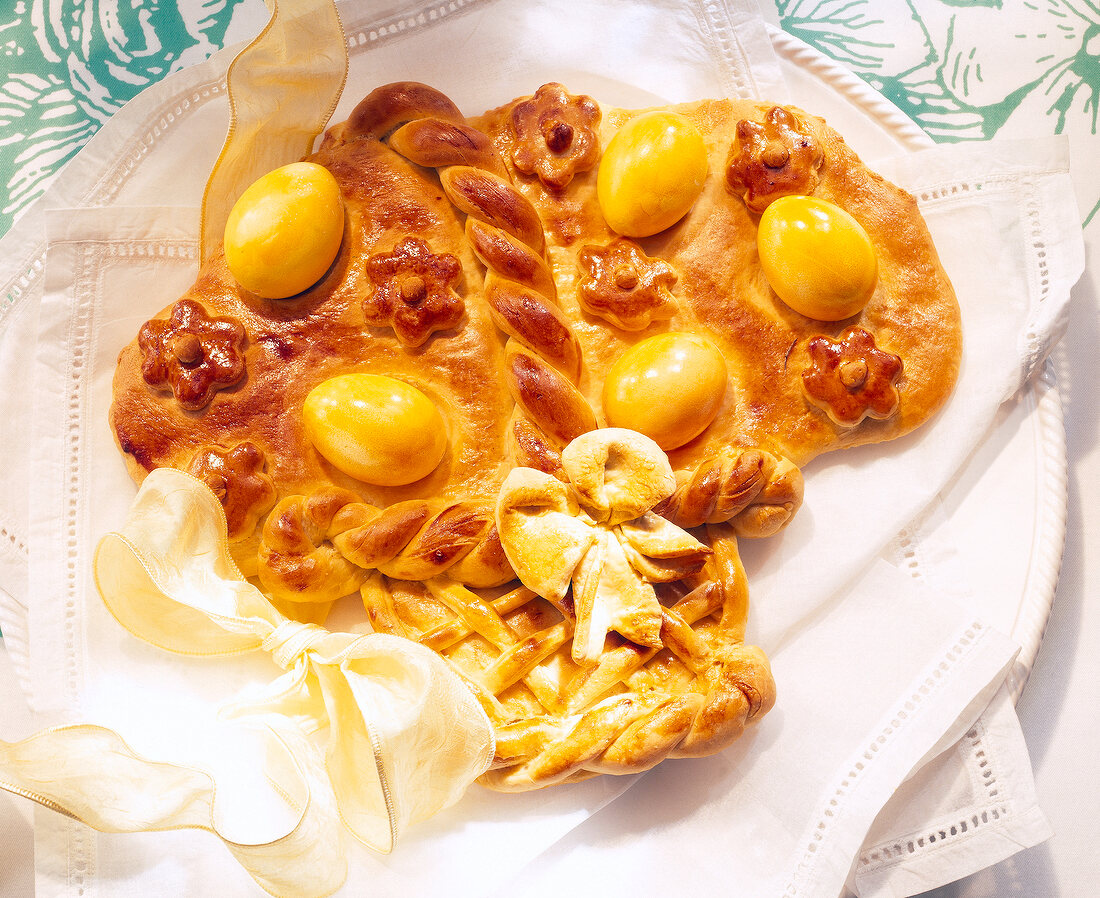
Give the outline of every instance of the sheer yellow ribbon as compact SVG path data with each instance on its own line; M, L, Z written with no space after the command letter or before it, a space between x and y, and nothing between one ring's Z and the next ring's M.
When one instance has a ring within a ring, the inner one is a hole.
M275 791L297 815L295 827L280 838L251 846L233 842L220 832L213 818L215 782L199 770L141 759L112 731L90 725L50 729L13 745L0 742L0 786L55 808L106 832L127 832L194 827L215 832L259 884L276 895L327 895L340 886L346 874L341 821L354 836L376 850L389 852L401 830L458 800L471 782L488 768L495 749L492 726L473 694L439 656L414 642L383 634L353 635L287 620L237 571L228 551L224 513L214 494L194 477L172 469L156 469L144 480L122 530L102 538L95 557L96 582L107 608L130 633L165 650L192 655L224 655L264 649L284 671L261 695L223 707L223 716L261 721L269 736L261 763ZM323 752L312 736L327 735Z
M135 753L115 731L89 724L47 729L17 743L0 742L0 787L78 820L101 832L126 833L194 828L220 834L215 823L215 783L209 775L197 769L150 761ZM232 854L262 888L274 895L321 898L339 889L347 875L345 835L330 789L323 788L323 771L311 769L309 751L293 745L303 737L271 730L267 755L262 761L267 777L278 786L275 794L294 817L294 825L280 838L248 845L221 837Z
M294 823L283 836L247 845L226 838L215 821L214 779L198 769L146 760L131 749L117 733L99 726L77 725L46 730L17 743L0 742L0 786L109 833L194 828L214 832L262 887L276 895L324 896L338 889L346 877L345 828L375 850L389 851L403 828L458 800L468 784L487 768L495 750L491 725L471 693L438 656L418 645L381 634L354 636L286 620L237 570L228 553L222 507L205 486L179 471L157 470L143 484L123 531L103 538L95 559L97 583L107 607L129 632L168 651L196 655L222 655L265 649L285 672L259 697L223 708L223 715L257 722L266 737L258 762ZM220 250L225 221L237 195L262 173L307 155L338 103L348 71L346 41L333 0L265 0L272 14L266 27L232 62L226 75L231 117L225 144L209 178L203 198L201 248L203 262ZM327 730L323 754L312 737Z
M226 78L230 109L230 122L225 143L208 179L202 205L200 250L202 263L220 252L225 224L233 204L247 186L266 172L309 155L315 138L322 132L338 103L347 76L348 60L346 41L334 0L265 0L272 14L266 27L230 64Z

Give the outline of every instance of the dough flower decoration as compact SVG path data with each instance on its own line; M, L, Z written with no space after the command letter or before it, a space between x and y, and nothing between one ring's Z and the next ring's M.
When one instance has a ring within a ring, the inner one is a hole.
M747 207L753 212L761 214L773 200L786 195L810 195L816 190L823 161L823 151L813 134L807 130L795 114L781 106L774 106L765 113L763 123L746 119L738 122L736 132L737 138L731 148L726 171L727 183L732 190L741 194Z
M222 504L227 519L228 537L231 542L247 537L253 533L261 516L274 506L277 496L273 480L265 471L265 455L252 441L244 441L228 449L219 446L205 447L195 454L188 468L188 472L209 487Z
M367 274L375 289L362 303L366 324L377 327L392 327L399 341L406 347L421 346L433 332L454 327L460 322L465 310L464 302L451 287L461 274L461 265L457 257L450 253L434 254L426 241L410 236L400 241L391 252L372 255L367 261Z
M811 364L802 374L803 387L810 402L825 411L836 424L852 428L868 416L881 420L895 414L900 399L895 385L904 368L901 357L878 348L872 335L863 329L854 327L847 330L838 342L823 336L812 337L806 345Z
M560 190L567 186L576 174L594 168L599 160L600 150L597 129L601 116L598 104L588 96L570 94L561 84L552 82L541 86L533 97L516 105L511 116L516 137L512 158L517 169L524 174L536 174L547 188Z
M581 266L587 274L580 284L578 297L581 305L589 313L603 318L615 326L628 331L643 330L656 320L666 320L676 315L678 304L669 290L678 278L669 263L647 256L637 244L619 237L605 247L585 246L579 256Z
M651 439L633 431L607 427L578 436L562 450L562 480L531 468L515 468L504 481L497 500L496 524L505 553L523 585L557 605L575 624L571 653L576 662L595 662L603 652L606 635L612 631L641 646L660 648L663 614L653 583L676 581L701 570L711 549L651 510L674 492L676 481L665 453Z
M174 304L168 319L153 319L145 323L139 331L138 342L143 355L142 376L149 386L169 388L181 406L192 411L206 407L216 391L236 384L245 373L243 346L246 336L245 328L236 320L229 317L211 317L199 303L188 299L181 299Z

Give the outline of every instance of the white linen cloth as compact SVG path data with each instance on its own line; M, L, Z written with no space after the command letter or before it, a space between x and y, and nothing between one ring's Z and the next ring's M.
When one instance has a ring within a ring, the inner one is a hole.
M1059 314L1081 269L1080 231L1060 146L1044 143L975 152L950 149L900 159L891 175L918 194L963 305L967 341L962 382L946 411L913 438L823 459L807 468L807 504L782 537L744 547L754 605L748 634L773 656L781 704L746 740L715 759L664 764L591 821L613 813L624 826L588 848L587 874L616 883L610 894L657 881L653 864L674 864L735 895L837 895L857 862L854 884L861 894L907 894L909 886L930 887L938 860L925 851L883 861L874 851L945 815L943 807L919 806L918 820L883 815L861 854L871 822L912 770L970 732L1006 748L997 779L1019 812L944 842L958 848L951 878L1000 859L1013 838L1019 848L1045 837L1011 710L1001 701L974 725L1012 660L1012 646L979 619L874 558L937 496L977 445L1000 405L1026 380L1058 334ZM193 277L198 199L225 130L219 81L228 58L218 58L143 94L104 129L59 180L52 194L3 243L0 278L10 302L0 321L0 383L4 384L5 418L35 422L32 436L0 445L6 472L0 497L1 625L42 724L81 719L115 726L148 752L185 751L177 737L251 682L270 677L259 661L199 663L173 658L135 641L107 616L89 582L91 552L100 536L120 523L133 493L105 422L115 355L145 319L171 301ZM610 1L579 4L563 17L561 4L501 1L436 4L377 20L364 4L342 6L353 66L337 120L373 85L412 77L441 87L473 113L557 79L608 104L635 105L727 94L790 100L762 24L747 9L721 3L629 5ZM389 859L355 852L347 894L368 881L377 894L549 889L585 852L537 857L630 784L607 778L527 796L498 796L473 788L461 803L413 833ZM99 835L53 815L39 814L39 892L66 896L96 886L105 894L189 894L217 881L225 894L253 894L258 888L203 834ZM963 815L983 798L952 787L944 793L952 816ZM959 779L948 764L935 783ZM673 846L686 856L664 861Z

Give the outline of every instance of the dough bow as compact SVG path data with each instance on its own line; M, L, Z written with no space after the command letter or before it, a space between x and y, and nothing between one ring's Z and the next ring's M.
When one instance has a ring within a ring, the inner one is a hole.
M497 525L504 551L523 584L576 617L572 649L573 660L593 662L602 654L606 634L611 630L640 645L661 648L662 610L652 583L678 580L700 569L711 549L651 510L674 492L676 481L665 453L650 438L626 429L606 428L577 436L562 452L564 482L532 468L514 468L502 486L497 503ZM572 610L565 599L572 583Z

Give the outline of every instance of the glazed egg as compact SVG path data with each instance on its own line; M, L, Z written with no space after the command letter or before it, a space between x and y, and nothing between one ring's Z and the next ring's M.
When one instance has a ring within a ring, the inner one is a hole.
M612 229L625 236L642 237L655 234L675 224L690 210L701 192L708 170L707 149L702 135L684 116L668 112L649 112L630 119L610 140L602 157L597 177L597 197L605 219Z
M339 186L331 173L320 164L299 162L276 169L258 179L245 190L231 210L224 232L224 246L227 264L233 276L243 288L264 298L275 299L293 296L312 286L325 274L339 252L344 226L344 209Z
M683 333L664 333L643 340L620 356L608 373L603 390L603 403L608 425L635 430L651 438L665 451L682 446L700 434L713 421L721 406L727 386L727 368L724 358L716 345L704 337Z
M860 312L873 294L877 280L877 258L868 234L854 217L836 205L813 197L788 196L772 201L761 216L758 233L758 252L763 270L773 290L792 309L810 318L826 321L838 321Z
M420 390L406 382L382 375L353 373L333 377L319 384L306 397L303 413L306 434L323 457L344 473L367 483L384 486L396 486L414 482L430 474L442 460L447 444L444 421L434 403Z

